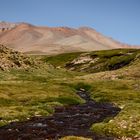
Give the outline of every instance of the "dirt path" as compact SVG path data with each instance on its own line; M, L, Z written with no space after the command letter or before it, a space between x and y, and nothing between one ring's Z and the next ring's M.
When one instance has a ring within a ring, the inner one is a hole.
M92 124L99 122L101 122L108 117L113 117L117 115L120 110L120 109L111 104L107 103L98 103L92 100L87 92L83 90L81 90L76 93L80 96L80 97L86 100L86 103L80 105L76 105L65 107L58 107L55 109L55 113L51 116L45 117L34 117L27 121L23 122L15 122L8 125L0 128L0 140L43 140L47 139L56 140L61 137L71 135L89 137L98 140L111 140L114 138L102 137L97 135L93 132L89 130Z

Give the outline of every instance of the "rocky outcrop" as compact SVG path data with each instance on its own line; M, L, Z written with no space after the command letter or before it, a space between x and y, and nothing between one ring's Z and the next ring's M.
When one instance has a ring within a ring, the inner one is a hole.
M0 32L4 32L5 31L10 30L17 26L19 24L13 23L11 23L2 21L1 23L0 21Z
M10 49L3 45L0 45L0 70L7 71L9 71L11 69L28 69L32 66L37 65L34 63L36 63L33 59L19 52L15 51L14 51L11 49Z
M136 49L131 49L125 50L117 49L119 50L102 51L99 52L83 53L76 58L71 61L66 63L65 66L67 69L75 71L79 71L93 73L104 71L106 71L115 70L123 67L128 65L132 62L136 61L138 59L140 52L140 51Z

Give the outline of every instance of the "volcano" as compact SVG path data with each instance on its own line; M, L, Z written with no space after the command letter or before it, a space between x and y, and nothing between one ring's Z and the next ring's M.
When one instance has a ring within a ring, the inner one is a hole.
M119 42L114 40L111 38L105 36L93 29L88 27L73 28L65 27L54 27L40 26L36 26L26 23L13 23L1 22L0 25L0 44L3 44L18 51L26 53L35 54L46 54L50 55L63 53L76 52L87 52L97 50L104 50L120 48L126 48L135 47L137 46L132 46L125 44Z

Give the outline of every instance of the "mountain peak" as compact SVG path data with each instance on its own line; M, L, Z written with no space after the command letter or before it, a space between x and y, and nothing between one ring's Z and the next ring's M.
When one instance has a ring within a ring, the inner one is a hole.
M18 25L18 23L12 23L4 21L1 21L0 24L0 31L5 31L10 30Z
M88 27L81 27L77 29L73 28L65 27L50 27L46 26L40 27L42 26L35 26L27 23L21 22L23 23L15 23L1 22L0 24L1 30L5 29L4 31L6 30L6 32L2 32L0 34L0 42L6 45L16 49L16 50L28 53L34 52L37 53L45 53L50 55L71 52L85 52L97 50L103 50L121 48L126 48L133 47L116 41L109 37L107 37L98 32L92 28Z
M94 29L88 26L82 26L80 27L79 28L79 29L88 30L94 30Z

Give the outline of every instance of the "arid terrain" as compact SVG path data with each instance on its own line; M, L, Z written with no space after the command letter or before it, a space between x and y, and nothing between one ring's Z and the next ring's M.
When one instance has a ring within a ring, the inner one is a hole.
M95 30L91 28L87 27L74 28L64 27L58 27L36 26L26 23L13 23L1 22L0 25L0 43L6 45L11 48L14 48L15 50L27 53L34 54L44 54L51 55L63 53L74 52L84 52L98 50L105 50L112 49L121 48L138 47L136 46L132 46L118 42L112 39L101 34Z

